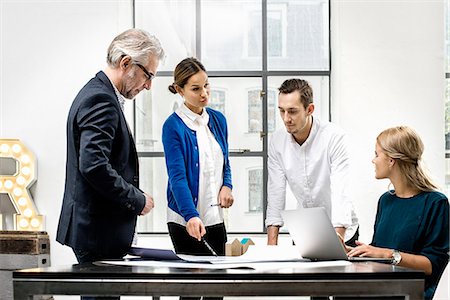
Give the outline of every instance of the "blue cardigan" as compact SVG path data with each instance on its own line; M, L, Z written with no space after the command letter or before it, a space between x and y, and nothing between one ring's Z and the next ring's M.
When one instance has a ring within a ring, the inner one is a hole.
M196 131L190 129L176 113L172 113L164 123L162 133L162 140L164 147L165 158L168 175L167 200L169 208L182 216L186 222L193 217L200 216L197 210L199 183L199 155ZM223 185L232 188L231 173L228 156L228 144L227 140L228 136L226 119L221 112L206 107L209 118L208 126L221 148L224 156L223 177Z

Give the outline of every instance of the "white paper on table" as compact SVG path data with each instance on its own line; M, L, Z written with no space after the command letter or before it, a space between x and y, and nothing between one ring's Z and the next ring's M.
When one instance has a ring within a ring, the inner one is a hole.
M247 251L240 257L247 259L255 261L283 261L296 260L303 259L299 252L298 248L292 245L281 245L250 245Z
M201 263L177 261L165 261L143 260L134 260L114 261L110 261L104 260L106 261L98 261L97 263L113 265L130 266L166 267L169 268L187 268L200 269L198 268L207 269L253 269L253 268L242 263L238 264L212 264L208 262L206 263Z
M121 261L99 261L101 263L117 265L134 266L168 267L179 268L226 269L243 269L266 270L274 270L290 272L295 268L314 268L323 267L346 266L352 264L347 261L330 261L312 262L307 260L303 260L296 247L288 245L289 246L254 245L250 245L246 253L240 256L206 256L184 255L179 254L178 257L183 261L175 260L168 261L160 260L133 259Z
M273 262L294 261L303 260L295 246L274 246L264 245L258 246L254 245L250 245L246 253L240 256L206 256L184 255L178 254L178 257L185 261L192 262L209 262L213 264L227 264L242 263L265 262Z
M229 269L240 270L251 269L260 271L275 270L280 273L291 273L294 269L317 268L326 267L347 266L352 264L348 261L332 261L310 262L286 262L288 261L280 262L257 262L235 263L220 264L202 263L167 261L139 260L126 260L122 261L99 261L98 263L108 264L112 265L133 266L163 267L172 268L191 268L196 269L200 268L205 269Z

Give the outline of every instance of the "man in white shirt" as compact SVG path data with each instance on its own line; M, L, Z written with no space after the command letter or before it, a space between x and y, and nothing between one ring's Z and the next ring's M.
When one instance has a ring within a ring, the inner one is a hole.
M265 223L267 227L268 245L277 245L278 239L279 227L284 226L280 213L285 207L286 197L286 183L288 183L300 207L325 207L336 231L346 241L347 245L354 245L354 241L358 238L358 223L349 194L349 158L346 137L343 131L332 123L320 121L312 115L314 111L313 92L307 81L299 79L289 79L284 82L279 89L278 101L280 114L285 126L272 135L269 147L268 168L268 203Z

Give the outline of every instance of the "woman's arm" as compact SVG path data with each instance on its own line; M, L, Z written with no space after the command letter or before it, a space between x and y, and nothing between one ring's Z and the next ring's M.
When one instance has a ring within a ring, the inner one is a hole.
M373 246L369 245L356 241L356 243L358 246L349 251L348 256L353 257L371 257L388 258L392 258L393 253L393 249L383 248ZM430 275L432 272L432 265L430 260L424 255L412 254L404 252L400 252L401 256L401 260L398 265L401 266L424 271L426 275Z

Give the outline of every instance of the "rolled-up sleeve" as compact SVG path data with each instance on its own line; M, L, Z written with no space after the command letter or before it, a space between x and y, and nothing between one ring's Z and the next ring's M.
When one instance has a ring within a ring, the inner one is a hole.
M345 134L339 133L334 136L329 144L330 156L330 170L331 192L331 196L332 210L331 219L334 227L344 227L346 228L352 225L352 217L353 205L349 194L350 176L350 161L347 138Z
M276 151L275 146L276 140L273 138L269 146L268 157L268 199L266 217L265 223L266 227L272 225L283 226L283 222L281 216L280 211L284 210L285 206L286 198L286 177L285 172L282 166L282 163L280 158L280 154Z

